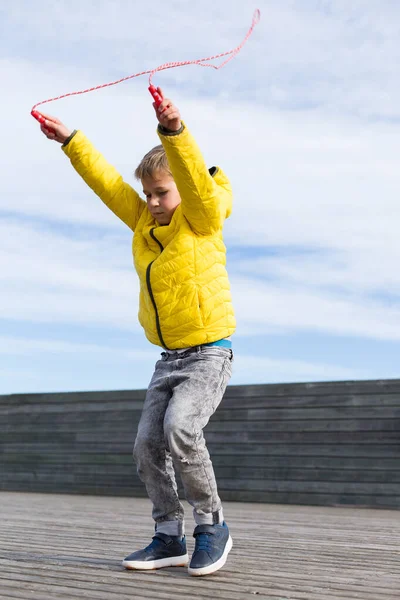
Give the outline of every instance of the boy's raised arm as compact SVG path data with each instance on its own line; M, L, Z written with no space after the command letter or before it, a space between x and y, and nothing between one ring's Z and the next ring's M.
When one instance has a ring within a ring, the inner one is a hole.
M230 214L232 202L232 191L228 180L224 176L219 179L218 184L208 169L200 150L192 135L181 121L179 111L170 100L164 98L159 107L154 104L159 124L158 133L166 153L170 168L182 200L181 204L183 213L194 230L201 235L207 235L221 229L225 218ZM162 91L159 87L158 92L163 96Z
M74 168L89 186L114 213L129 227L134 231L138 221L145 207L146 203L130 185L126 183L116 169L106 161L102 155L94 147L81 131L70 132L58 119L44 114L46 121L41 126L41 130L48 138L63 144L62 149L69 158Z

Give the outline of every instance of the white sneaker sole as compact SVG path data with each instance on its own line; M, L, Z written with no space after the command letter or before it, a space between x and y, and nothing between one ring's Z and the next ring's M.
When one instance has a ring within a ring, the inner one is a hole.
M153 570L166 567L172 567L187 566L189 559L188 554L172 557L150 561L135 561L123 560L121 565L127 569L136 570Z
M194 576L200 576L212 574L222 568L225 564L229 553L232 548L233 544L232 538L229 536L224 552L220 559L211 565L205 567L197 568L188 568L189 575Z

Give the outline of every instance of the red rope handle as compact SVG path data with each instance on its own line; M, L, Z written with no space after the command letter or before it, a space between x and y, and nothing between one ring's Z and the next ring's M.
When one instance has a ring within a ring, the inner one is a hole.
M252 23L243 41L235 48L229 51L225 52L209 57L195 60L165 63L152 70L148 70L121 78L121 79L79 91L72 92L38 102L32 108L31 114L41 123L44 119L41 114L35 110L40 105L76 95L79 95L118 84L127 80L144 75L149 74L149 85L152 86L152 79L155 73L167 69L190 65L194 64L205 67L210 67L218 70L224 66L238 54L248 40L252 33L254 28L259 21L261 14L259 9L256 9L254 13ZM219 65L210 64L210 61L227 56L229 57Z

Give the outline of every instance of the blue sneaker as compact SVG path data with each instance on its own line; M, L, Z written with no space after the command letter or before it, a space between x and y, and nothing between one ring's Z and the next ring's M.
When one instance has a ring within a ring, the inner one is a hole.
M122 563L122 566L128 569L146 570L157 569L165 567L178 566L186 566L189 559L186 548L186 538L177 537L164 534L160 532L156 532L151 543L145 548L135 552L125 558Z
M188 573L193 576L199 576L211 574L223 567L227 559L228 554L231 549L233 544L229 532L228 527L224 521L222 524L208 525L198 525L195 529L193 535L195 538L195 549L188 569Z

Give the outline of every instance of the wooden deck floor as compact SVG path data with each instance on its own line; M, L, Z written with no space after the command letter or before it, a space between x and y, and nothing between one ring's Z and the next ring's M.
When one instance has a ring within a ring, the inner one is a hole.
M212 576L204 578L189 577L185 568L172 568L150 572L125 571L120 565L120 559L150 540L152 529L149 501L138 499L82 496L29 494L2 492L0 496L1 517L0 534L0 598L44 600L86 598L102 600L181 599L211 599L242 600L254 598L280 600L379 600L400 600L400 512L396 511L229 503L225 503L225 513L235 545L224 569ZM193 549L191 513L187 523L189 552Z

